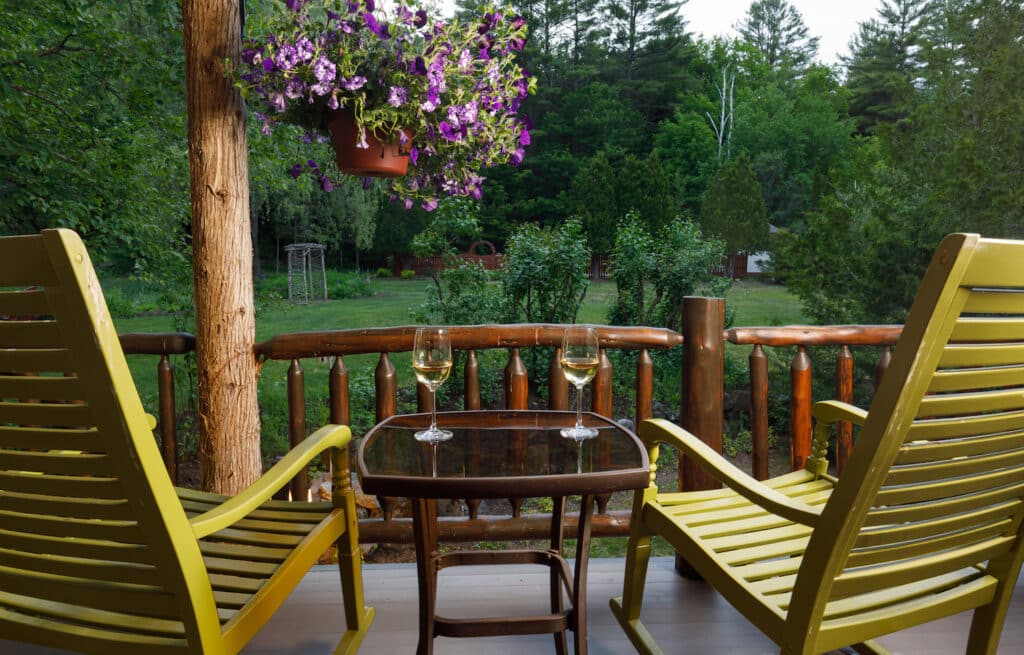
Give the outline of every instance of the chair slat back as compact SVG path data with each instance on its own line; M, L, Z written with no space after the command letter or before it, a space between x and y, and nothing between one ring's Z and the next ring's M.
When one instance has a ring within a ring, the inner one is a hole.
M34 610L42 620L27 626L20 614L12 618L0 612L0 634L29 629L52 632L52 644L89 641L91 630L117 630L144 652L178 652L187 649L186 637L218 631L215 615L200 626L195 617L194 599L205 599L213 608L213 599L196 542L159 455L84 245L74 232L48 229L38 236L0 238L0 600Z
M821 616L825 603L974 568L977 578L988 573L992 561L1020 556L1024 501L1024 266L1024 242L981 239L975 235L952 235L942 242L922 283L891 366L874 401L851 458L822 516L822 524L810 542L794 595L796 613Z

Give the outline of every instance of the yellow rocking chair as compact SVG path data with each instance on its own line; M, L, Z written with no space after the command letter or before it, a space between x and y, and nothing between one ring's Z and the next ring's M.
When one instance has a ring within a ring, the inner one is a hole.
M0 238L0 638L89 653L172 654L233 654L242 649L330 545L337 542L346 627L336 653L355 653L373 619L373 609L364 607L354 497L346 480L336 479L333 503L294 503L270 500L270 496L316 455L330 450L337 474L345 462L350 430L334 424L321 428L241 494L231 498L174 488L162 462L85 247L75 232L48 229L39 235Z
M943 240L922 283L889 368L868 413L837 402L817 403L814 451L805 468L761 483L748 477L692 435L661 419L644 423L639 430L654 463L661 443L677 448L727 485L721 490L659 494L655 485L635 496L623 596L611 601L613 612L639 653L659 653L657 644L639 619L652 534L666 538L698 573L785 653L810 655L848 646L860 653L887 653L873 638L967 610L975 610L966 646L969 654L994 654L1024 553L1024 242L998 241L958 233ZM826 451L831 425L841 419L862 426L848 465L839 480L828 474Z

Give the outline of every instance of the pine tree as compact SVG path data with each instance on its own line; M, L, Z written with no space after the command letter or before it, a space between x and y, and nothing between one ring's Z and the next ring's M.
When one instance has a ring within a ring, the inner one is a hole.
M847 67L847 87L850 93L849 112L855 119L858 132L865 135L874 133L879 124L897 124L908 116L914 103L914 82L923 65L919 56L922 26L932 13L930 0L885 0L877 18L861 24L851 43L851 54L843 60Z
M700 217L700 225L705 234L722 239L729 253L749 253L764 249L767 245L769 230L766 207L762 195L761 186L754 172L749 159L745 153L721 168L709 185L702 198Z
M785 67L800 71L806 68L817 53L819 37L809 37L809 32L799 11L785 0L755 0L749 8L745 18L736 26L743 40L758 51L766 64L771 68L776 70Z

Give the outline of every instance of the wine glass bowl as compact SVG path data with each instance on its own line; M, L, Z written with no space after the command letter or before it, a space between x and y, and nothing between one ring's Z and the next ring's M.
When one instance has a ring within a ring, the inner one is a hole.
M429 429L416 432L414 436L417 440L434 444L451 438L453 432L437 428L436 418L436 391L450 375L453 361L449 334L445 328L425 327L416 330L412 355L413 359L412 363L414 372L418 381L428 388L431 398L431 423Z
M597 430L590 427L584 427L582 421L582 388L593 379L599 366L599 342L596 330L592 327L573 325L565 329L559 361L565 378L577 388L577 413L575 426L561 429L561 436L575 440L581 447L582 441L597 436Z

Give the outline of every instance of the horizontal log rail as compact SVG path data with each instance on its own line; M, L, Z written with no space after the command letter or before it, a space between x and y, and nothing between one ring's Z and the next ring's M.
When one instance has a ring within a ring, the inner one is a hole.
M791 466L799 466L811 447L811 374L808 348L837 347L835 398L853 401L853 358L850 347L866 346L882 348L876 368L875 385L889 363L891 348L901 334L902 326L804 326L715 328L709 323L701 327L703 343L694 342L693 351L710 348L714 357L723 357L724 343L752 347L749 359L751 430L753 442L752 475L762 479L768 476L768 361L765 348L796 348L791 364L790 411ZM397 327L322 331L282 334L255 345L255 355L261 360L290 361L287 377L290 441L294 446L307 435L303 358L334 358L329 374L330 421L349 425L351 416L346 355L378 354L375 376L375 418L379 421L397 412L397 379L389 355L411 350L416 326ZM521 349L543 347L556 349L548 368L549 408L569 409L568 386L556 362L564 325L553 324L450 326L453 349L465 353L463 408L481 408L478 350L503 349L509 352L503 375L504 407L511 409L527 409L529 383ZM607 350L637 350L634 418L638 422L653 415L653 363L649 351L669 349L684 344L684 335L671 330L647 327L597 326L602 352L602 365L591 387L591 410L609 417L612 412L612 367ZM137 334L120 335L125 354L158 355L159 437L168 470L176 480L177 462L173 371L168 357L194 351L196 339L187 333ZM522 499L512 499L510 517L484 517L479 514L479 501L468 500L468 517L445 519L440 530L443 540L465 541L543 538L550 532L550 515L522 513ZM408 542L411 538L411 522L396 515L395 499L381 498L382 517L360 520L363 542ZM603 498L594 525L596 536L627 535L629 512L608 512ZM681 412L722 411L721 390L691 383L686 393L708 395L703 399L690 399L680 404ZM837 431L837 457L842 468L852 446L852 428L847 425ZM292 497L305 497L309 486L302 475L291 483ZM424 387L417 385L418 409L424 411L430 398ZM684 356L683 366L700 365ZM566 530L574 529L573 518L567 518Z

